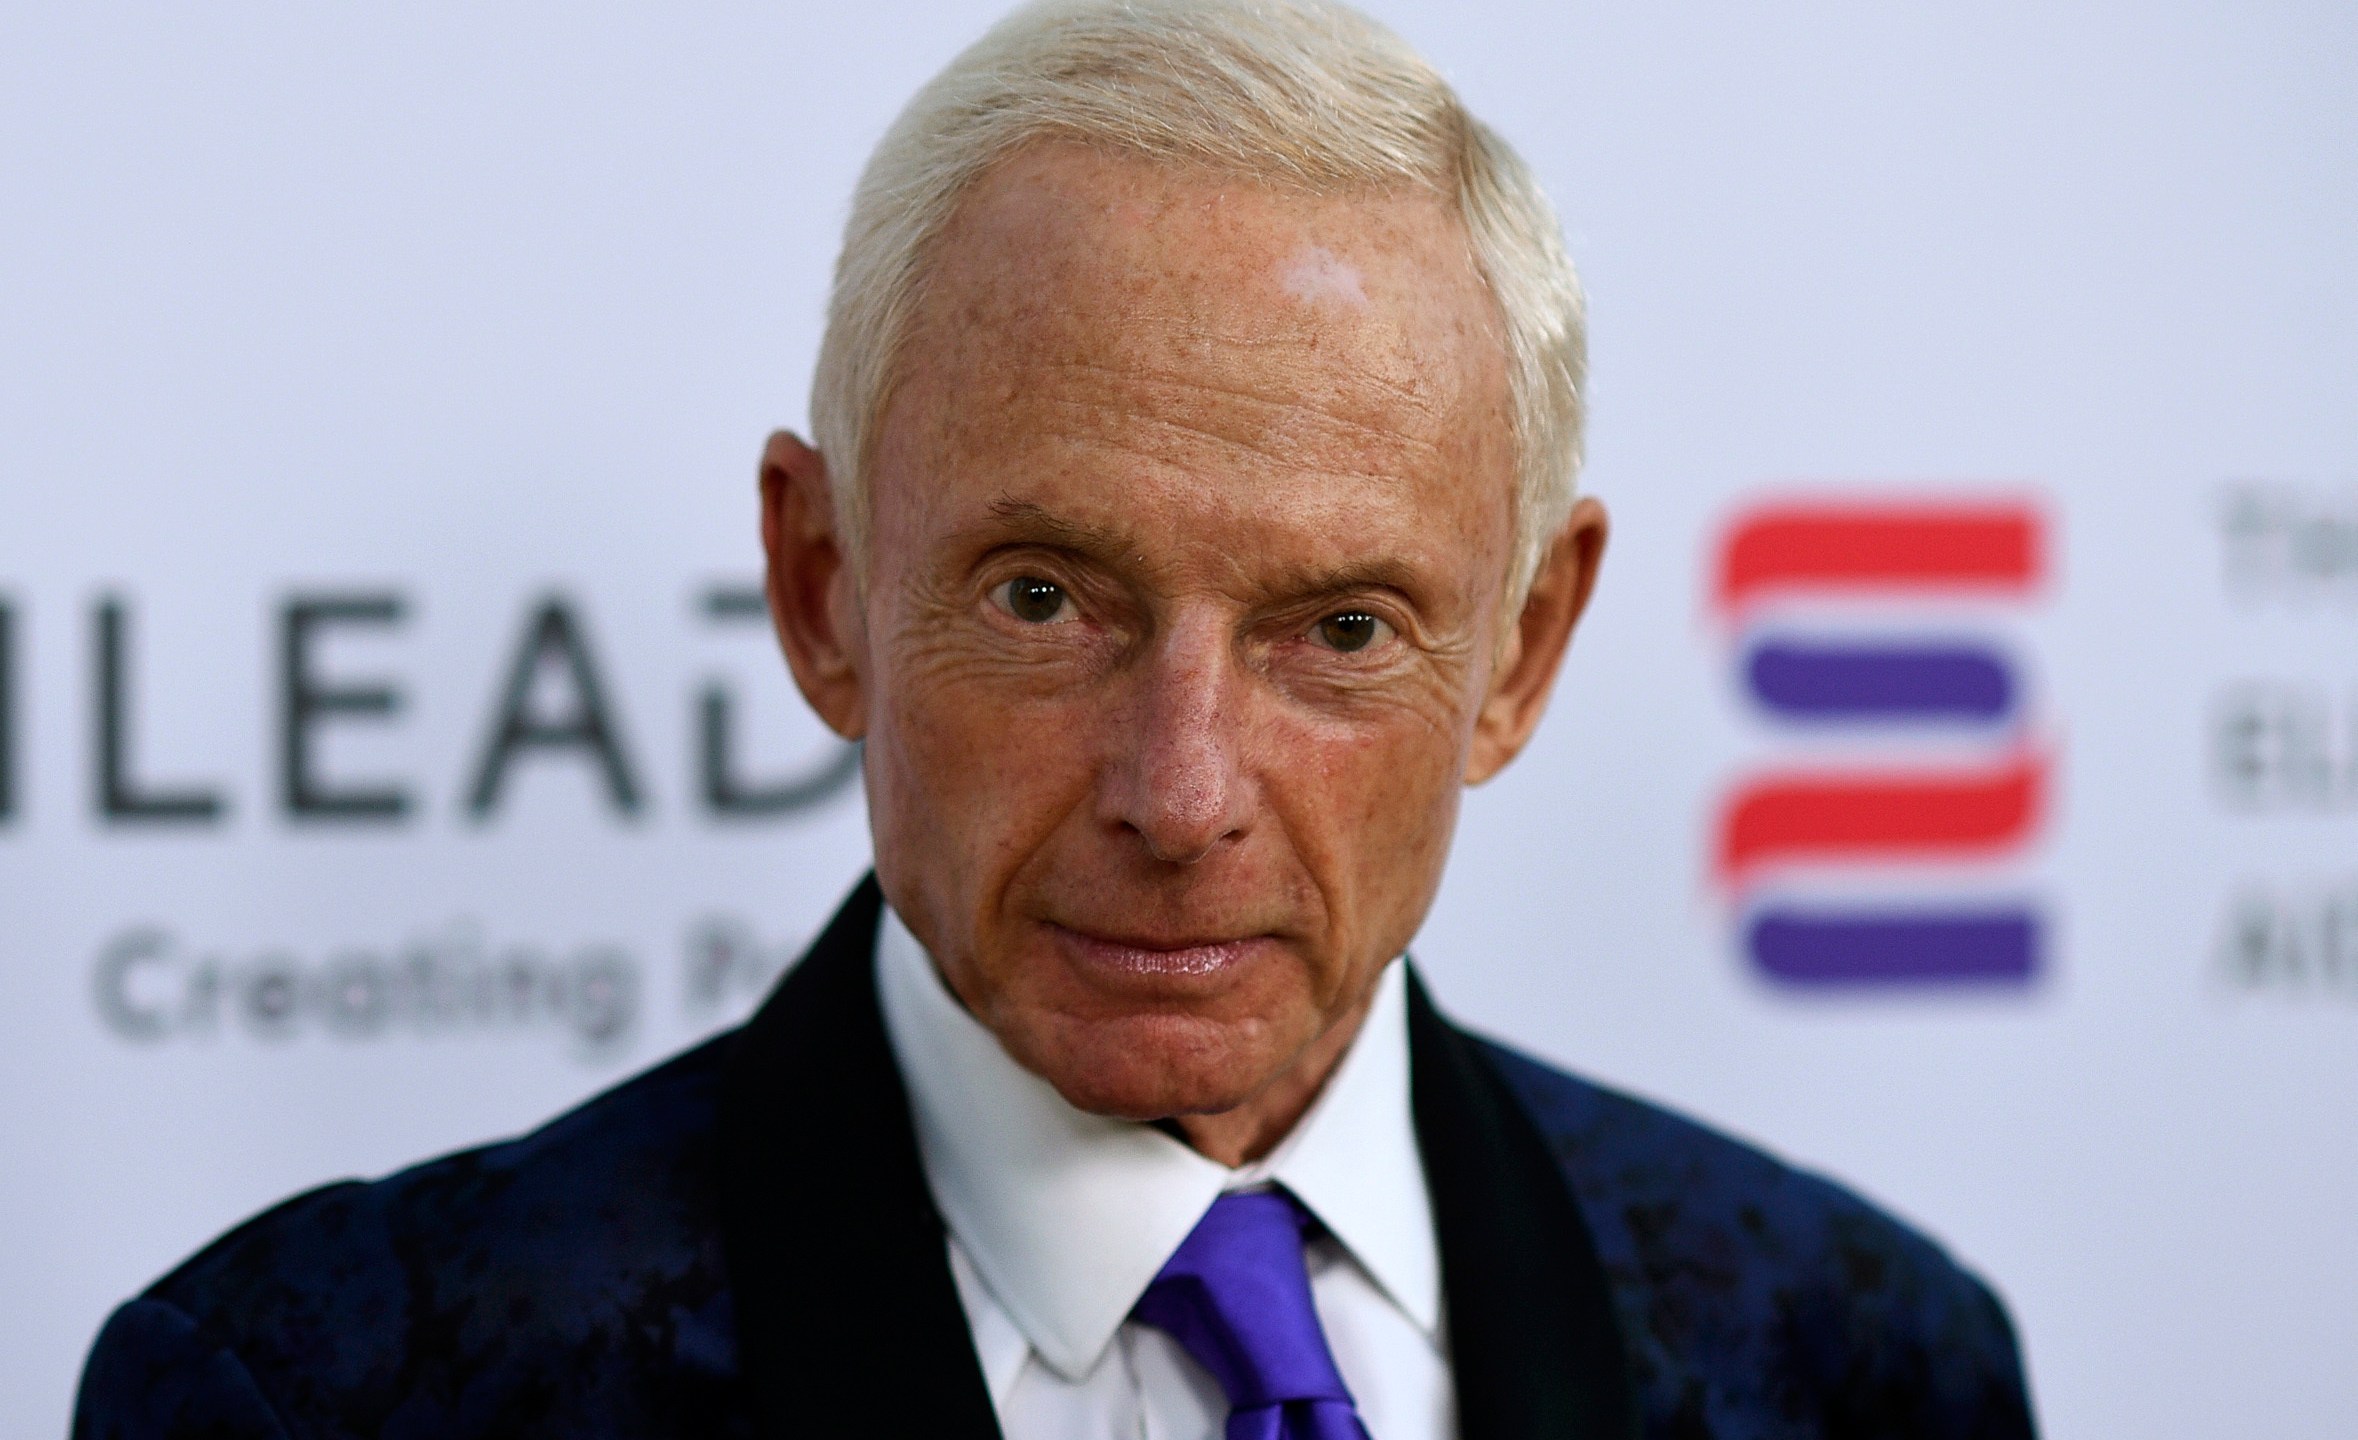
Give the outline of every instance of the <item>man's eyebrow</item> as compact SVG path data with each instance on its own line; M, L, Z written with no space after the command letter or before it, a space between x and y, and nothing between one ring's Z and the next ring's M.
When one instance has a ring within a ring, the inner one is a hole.
M1328 566L1290 566L1258 581L1258 588L1270 599L1292 600L1341 595L1356 591L1388 590L1415 601L1425 590L1416 566L1404 559L1381 557ZM1032 502L1001 498L988 507L1008 537L1031 543L1053 546L1111 564L1137 549L1128 531L1069 519Z
M1033 502L1002 498L992 502L989 509L1006 530L1027 540L1056 546L1101 559L1111 558L1131 548L1126 536L1118 531L1061 517Z
M1325 596L1357 591L1388 590L1413 598L1422 592L1416 568L1404 561L1391 559L1372 559L1330 567L1289 570L1280 577L1276 587L1290 594L1302 596Z

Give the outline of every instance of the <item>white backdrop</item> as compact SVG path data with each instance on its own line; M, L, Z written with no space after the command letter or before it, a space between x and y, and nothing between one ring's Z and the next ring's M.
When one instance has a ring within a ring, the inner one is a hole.
M2358 141L2358 18L2331 3L1471 7L1379 3L1543 172L1594 296L1593 486L1618 520L1602 595L1533 753L1470 803L1447 886L1417 951L1458 1014L1563 1063L1682 1106L1848 1179L1968 1256L2014 1305L2045 1423L2054 1435L2337 1436L2358 1412ZM82 1351L107 1308L229 1223L290 1190L514 1131L737 1015L865 864L864 820L761 634L712 597L754 577L753 460L769 426L800 422L824 281L855 168L901 98L995 12L990 2L855 6L12 7L0 23L0 1067L0 1430L59 1433ZM1724 527L1789 496L2022 504L2045 538L2038 582L1999 594L1795 591L1730 623L1709 602ZM1713 878L1720 817L1745 787L1789 769L1985 767L2019 744L2052 766L2045 794L1970 858L1770 867L1732 889ZM1770 978L1745 947L1748 917L1777 904L2006 906L2040 937L2029 979L1803 986ZM1962 725L1780 719L1740 683L1755 640L1929 635L1986 649L2017 685L2006 716ZM703 775L702 707L721 689L734 794L810 781L764 814L716 814ZM530 670L486 807L473 805L520 653ZM288 786L289 713L308 753Z

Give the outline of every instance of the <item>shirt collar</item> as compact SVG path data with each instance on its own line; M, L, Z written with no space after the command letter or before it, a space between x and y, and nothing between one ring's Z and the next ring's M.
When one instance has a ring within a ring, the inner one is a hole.
M1262 1162L1232 1171L1151 1126L1087 1114L1069 1105L1047 1082L1018 1065L948 992L923 947L888 905L878 926L878 995L896 1060L906 1083L927 1178L947 1224L988 1289L1048 1365L1070 1380L1088 1373L1153 1277L1221 1192L1280 1182L1309 1208L1391 1300L1432 1340L1438 1335L1441 1284L1430 1206L1410 1112L1404 976L1400 964L1388 965L1360 1033L1313 1105L1285 1140Z

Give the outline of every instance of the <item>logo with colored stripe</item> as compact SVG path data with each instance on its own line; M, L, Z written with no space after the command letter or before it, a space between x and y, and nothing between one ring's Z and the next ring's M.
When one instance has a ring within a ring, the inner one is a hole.
M2045 578L2045 520L2029 501L1773 502L1742 511L1721 537L1711 601L1729 642L1742 701L1775 745L1778 758L1737 777L1723 797L1712 842L1714 879L1734 904L1745 954L1765 977L1799 987L2029 982L2041 968L2048 937L2040 907L2024 890L2023 862L2041 828L2054 765L2040 728L2019 628Z

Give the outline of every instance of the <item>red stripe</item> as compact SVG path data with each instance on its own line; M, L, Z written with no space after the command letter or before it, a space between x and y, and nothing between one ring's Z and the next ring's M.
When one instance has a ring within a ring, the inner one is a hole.
M1733 884L1764 864L1797 859L1912 859L1963 858L2005 851L2027 840L2042 807L2047 768L2044 758L2025 752L1996 771L1868 775L1792 774L1764 777L1741 786L1730 798L1719 825L1716 866L1722 882Z
M1746 514L1729 531L1720 550L1715 599L1722 610L1734 610L1762 592L1797 588L2028 589L2041 575L2040 518L2034 509L2019 503L1970 505L1953 504L1794 504L1763 507Z

